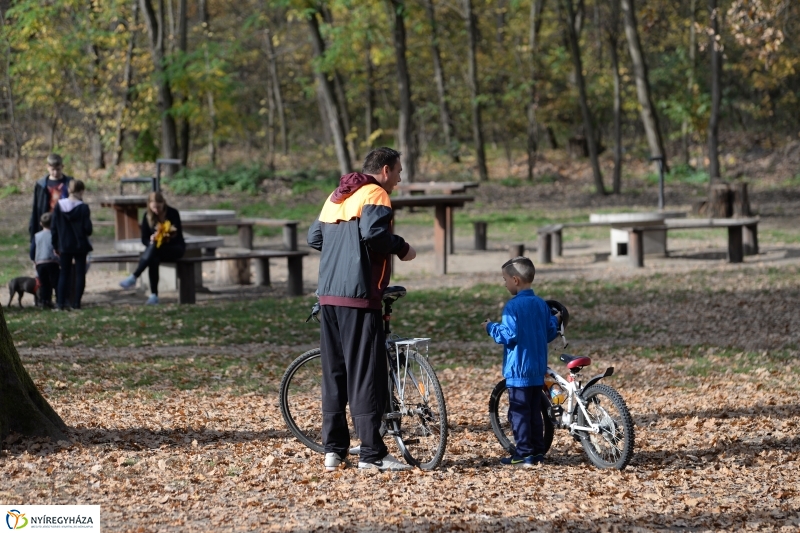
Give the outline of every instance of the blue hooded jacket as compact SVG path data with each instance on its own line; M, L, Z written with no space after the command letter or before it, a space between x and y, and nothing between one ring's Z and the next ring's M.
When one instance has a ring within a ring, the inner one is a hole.
M503 374L509 387L527 387L543 385L547 366L548 345L558 334L558 318L552 315L548 306L543 299L535 295L532 289L521 290L507 303L503 310L501 323L490 322L487 326L487 333L499 344L504 344Z

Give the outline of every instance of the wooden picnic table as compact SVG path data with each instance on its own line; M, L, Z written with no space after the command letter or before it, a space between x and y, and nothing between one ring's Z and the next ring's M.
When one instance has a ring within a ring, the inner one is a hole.
M465 193L467 189L479 187L479 182L431 182L416 182L398 185L394 188L402 195L428 194L434 191L439 191L443 194L461 194ZM448 253L454 254L454 227L452 215L452 209L447 214L447 222L446 220L448 239Z
M114 208L115 214L115 240L120 240L131 239L140 237L140 221L138 217L138 209L147 207L147 196L141 196L137 195L131 196L118 195L105 198L101 200L101 206Z
M452 235L448 231L447 221L452 219L452 210L456 207L463 207L465 203L475 201L473 196L454 194L445 195L405 196L391 198L393 209L401 209L405 207L435 207L434 229L435 270L437 274L447 274L447 262L448 240L452 239Z

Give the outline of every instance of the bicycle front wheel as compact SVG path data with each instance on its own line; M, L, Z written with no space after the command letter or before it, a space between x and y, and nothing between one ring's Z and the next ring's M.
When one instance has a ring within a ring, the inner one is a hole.
M516 454L515 442L509 416L509 401L507 385L505 379L497 384L491 394L489 402L489 412L491 427L498 441L505 451L512 455ZM547 453L551 447L554 436L554 425L548 411L550 403L546 395L542 392L541 406L544 425L544 439L545 449L542 453Z
M633 455L634 439L634 427L632 417L621 395L613 388L604 384L595 384L588 388L582 393L582 397L586 402L586 410L588 414L588 419L578 408L578 424L585 426L597 424L600 430L599 434L582 431L578 433L583 447L590 461L598 467L605 469L614 468L620 470L624 469Z
M286 370L280 384L279 391L280 410L286 424L290 431L298 440L311 449L320 453L324 452L322 441L322 411L321 407L322 369L320 349L314 349L304 353L295 359Z
M431 470L439 465L445 452L448 434L446 407L441 386L435 373L427 358L415 352L407 353L408 365L404 380L402 375L391 369L392 379L394 409L387 416L387 420L394 435L399 449L407 462L424 470Z

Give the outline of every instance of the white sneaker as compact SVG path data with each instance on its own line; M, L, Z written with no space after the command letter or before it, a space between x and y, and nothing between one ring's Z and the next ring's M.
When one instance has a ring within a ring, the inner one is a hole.
M137 279L134 275L131 274L119 283L120 286L124 289L129 289L135 286Z
M327 471L334 471L338 468L343 464L347 467L350 463L345 459L341 458L337 453L331 452L327 452L325 456L324 464Z
M159 304L159 300L157 295L155 294L151 294L148 299L145 303L145 305L155 305Z
M359 461L358 466L359 469L377 469L381 471L399 471L412 470L412 466L402 462L390 454L388 454L380 460L376 462L367 462Z

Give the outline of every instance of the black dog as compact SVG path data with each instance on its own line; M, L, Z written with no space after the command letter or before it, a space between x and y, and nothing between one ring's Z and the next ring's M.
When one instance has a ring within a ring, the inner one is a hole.
M10 298L7 307L11 305L15 292L18 296L18 302L20 307L22 307L21 298L25 292L32 294L34 297L34 304L38 305L39 301L38 296L36 293L36 282L35 278L27 277L18 277L11 280L8 284L10 294Z

